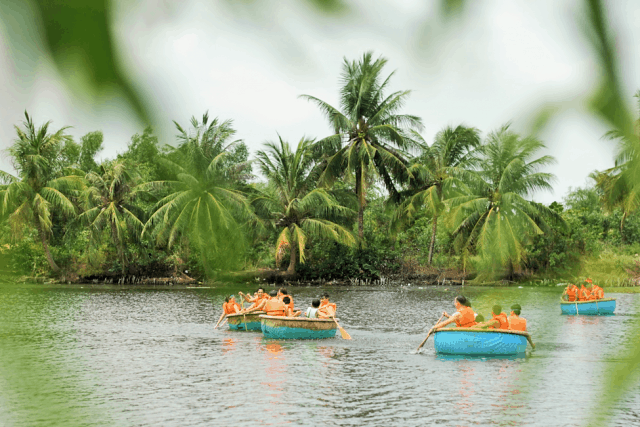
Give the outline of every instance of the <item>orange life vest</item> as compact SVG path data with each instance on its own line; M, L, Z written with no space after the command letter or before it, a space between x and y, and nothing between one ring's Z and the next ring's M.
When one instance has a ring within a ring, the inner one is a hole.
M290 303L286 305L293 310L294 308L294 301L292 296L290 295L281 295L278 297L281 302L284 298L285 297L289 297L290 301Z
M475 318L475 314L470 307L464 306L457 310L462 315L455 320L456 326L459 327L470 327L476 325Z
M582 285L578 293L578 300L580 301L584 301L588 300L590 295L590 291Z
M501 314L496 315L492 313L492 318L493 320L497 320L501 323L497 326L491 326L488 328L503 329L509 329L509 322L507 318L507 315L503 312L499 313Z
M526 331L526 319L520 317L514 314L513 314L508 317L509 327L510 330L522 331Z
M603 289L600 287L596 285L592 285L591 294L590 292L589 300L591 300L602 299L604 295Z
M566 295L568 296L568 301L576 301L579 289L574 285L573 284L569 286L566 291Z
M277 299L271 299L267 301L265 306L263 310L267 312L265 313L270 316L285 316L285 306L282 302Z
M225 314L234 314L239 311L240 311L240 307L238 303L229 301L231 302L227 302L223 303L223 309Z
M332 315L335 316L337 307L335 303L323 303L325 304L321 304L320 308L318 310L318 314L320 318L324 317L326 318L331 316ZM329 307L333 309L332 313L330 316L330 310L326 309L329 308Z

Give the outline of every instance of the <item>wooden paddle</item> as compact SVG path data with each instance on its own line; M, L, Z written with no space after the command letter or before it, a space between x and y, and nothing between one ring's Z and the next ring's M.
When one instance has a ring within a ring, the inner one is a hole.
M417 352L419 352L428 339L432 333L431 331L430 331L426 338L423 341L419 346L417 349ZM444 313L440 318L435 324L434 326L438 324L442 319L444 317Z
M348 334L346 330L339 325L335 317L333 316L331 316L334 321L338 327L340 331L341 337L346 340L350 340L352 339L350 335Z

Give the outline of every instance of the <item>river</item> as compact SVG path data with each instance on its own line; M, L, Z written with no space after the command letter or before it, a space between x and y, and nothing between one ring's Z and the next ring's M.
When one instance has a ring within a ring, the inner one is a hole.
M255 286L243 285L206 289L155 289L0 283L0 426L143 426L262 425L411 426L438 425L449 426L494 425L585 426L595 411L612 412L611 425L640 425L640 387L636 385L610 408L603 393L611 372L625 361L624 347L638 343L628 335L640 319L640 294L607 294L619 299L614 317L561 316L558 301L561 288L453 288L412 286L365 288L289 288L298 308L306 308L321 291L328 291L338 306L338 317L353 340L332 339L315 341L281 341L264 339L260 333L214 330L224 295L238 290L253 291ZM489 359L448 358L435 355L431 339L419 355L414 351L443 310L454 312L452 300L459 292L471 298L473 308L487 317L493 304L520 304L537 348L522 357Z

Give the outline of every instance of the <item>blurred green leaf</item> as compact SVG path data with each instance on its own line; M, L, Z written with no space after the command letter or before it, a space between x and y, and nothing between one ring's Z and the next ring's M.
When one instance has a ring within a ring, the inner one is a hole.
M148 116L143 102L140 96L134 89L117 57L112 30L112 2L108 0L34 0L33 3L39 13L44 33L46 46L53 58L58 70L72 89L76 92L89 90L96 96L103 96L114 89L123 96L140 119L148 123Z

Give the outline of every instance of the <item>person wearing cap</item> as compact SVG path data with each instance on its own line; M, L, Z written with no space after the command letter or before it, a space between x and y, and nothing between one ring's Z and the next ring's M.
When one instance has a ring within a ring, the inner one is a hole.
M321 302L320 307L318 310L318 318L330 318L335 317L336 312L337 308L336 304L329 301L329 293L324 293L320 299Z
M510 314L508 318L509 324L509 329L512 330L522 331L526 331L526 327L527 323L526 319L519 317L521 312L521 307L518 303L511 306L511 310Z
M241 311L240 305L235 301L235 295L230 296L225 298L225 302L223 304L223 312L214 328L215 330L227 315L237 313Z

